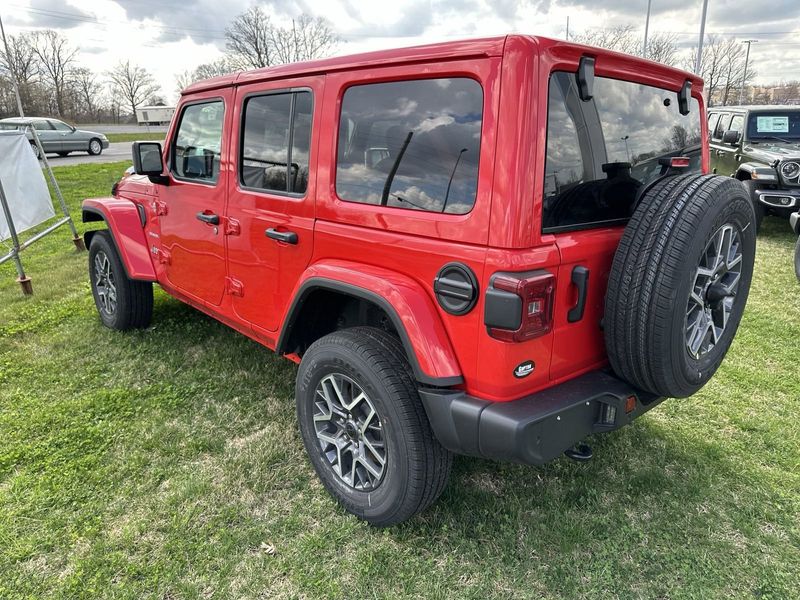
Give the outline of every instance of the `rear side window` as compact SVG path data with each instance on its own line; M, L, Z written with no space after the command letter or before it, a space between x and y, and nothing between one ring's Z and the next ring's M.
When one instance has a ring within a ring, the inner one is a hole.
M223 126L224 106L221 100L187 105L183 111L173 147L172 158L172 171L177 178L201 181L205 183L216 183L219 175L222 131Z
M689 156L691 170L701 169L701 135L699 102L692 97L689 115L680 115L676 92L624 81L600 77L595 78L593 99L584 103L579 97L574 73L556 72L551 75L549 87L547 144L545 168L543 215L543 231L552 232L622 223L630 217L640 190L659 176L663 170L658 159L674 156Z
M349 88L344 94L339 130L336 190L341 200L399 208L455 214L467 214L472 208L476 199L483 104L483 93L479 83L469 78L442 78L361 85Z
M308 182L312 111L312 93L305 91L287 92L247 98L245 104L239 173L241 186L252 189L276 192L303 194L306 190Z

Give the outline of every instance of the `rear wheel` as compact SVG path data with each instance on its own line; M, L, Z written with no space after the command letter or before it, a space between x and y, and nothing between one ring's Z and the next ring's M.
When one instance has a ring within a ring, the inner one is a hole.
M92 292L99 315L104 325L112 329L123 330L147 327L151 322L153 303L153 291L151 282L132 280L128 278L114 243L107 231L98 231L92 238L89 251L89 270Z
M33 142L31 142L31 148L34 154L34 155L37 159L41 159L41 153L38 146Z
M389 526L406 520L431 505L443 491L450 472L453 457L434 437L418 394L416 385L402 347L396 338L381 330L368 327L359 327L332 333L315 342L304 355L297 375L296 394L298 421L304 444L314 468L325 487L349 512L377 526Z
M755 219L750 199L739 181L719 176L685 175L661 180L645 195L630 221L615 254L607 292L605 311L605 339L610 362L616 373L637 387L662 396L685 397L695 393L709 380L721 363L735 335L745 307L752 275L755 250Z

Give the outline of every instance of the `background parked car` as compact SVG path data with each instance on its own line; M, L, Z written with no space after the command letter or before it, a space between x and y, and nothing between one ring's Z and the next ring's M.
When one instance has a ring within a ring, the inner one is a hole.
M0 120L0 130L15 130L22 129L27 123L32 123L36 130L45 153L54 153L60 156L67 156L70 152L79 151L87 152L91 155L98 155L110 145L106 136L101 133L77 129L72 126L57 119L33 117L28 118L14 117ZM34 144L32 135L28 132L28 136L35 154L39 158L39 148Z
M757 225L767 213L786 218L800 208L800 106L757 106L727 107L709 109L708 126L710 138L710 159L713 172L734 177L742 181L750 192L756 213Z

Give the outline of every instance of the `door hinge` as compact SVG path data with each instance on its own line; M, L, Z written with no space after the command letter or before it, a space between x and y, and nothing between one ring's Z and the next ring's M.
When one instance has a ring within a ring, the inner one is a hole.
M165 250L153 246L151 251L154 256L159 263L165 265L169 265L171 261L171 256L169 252Z
M237 236L241 234L241 229L240 222L233 218L227 218L225 228L225 235Z
M233 296L243 297L244 289L242 282L234 278L226 277L226 283L227 293Z
M168 208L166 202L160 201L155 199L152 203L152 208L156 216L164 216L168 214Z

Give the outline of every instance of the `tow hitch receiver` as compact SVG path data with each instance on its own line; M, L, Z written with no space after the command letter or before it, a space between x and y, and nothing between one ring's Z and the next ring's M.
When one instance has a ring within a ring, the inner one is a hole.
M591 447L586 444L580 443L564 451L564 454L569 458L579 462L589 462L593 457L593 452Z

